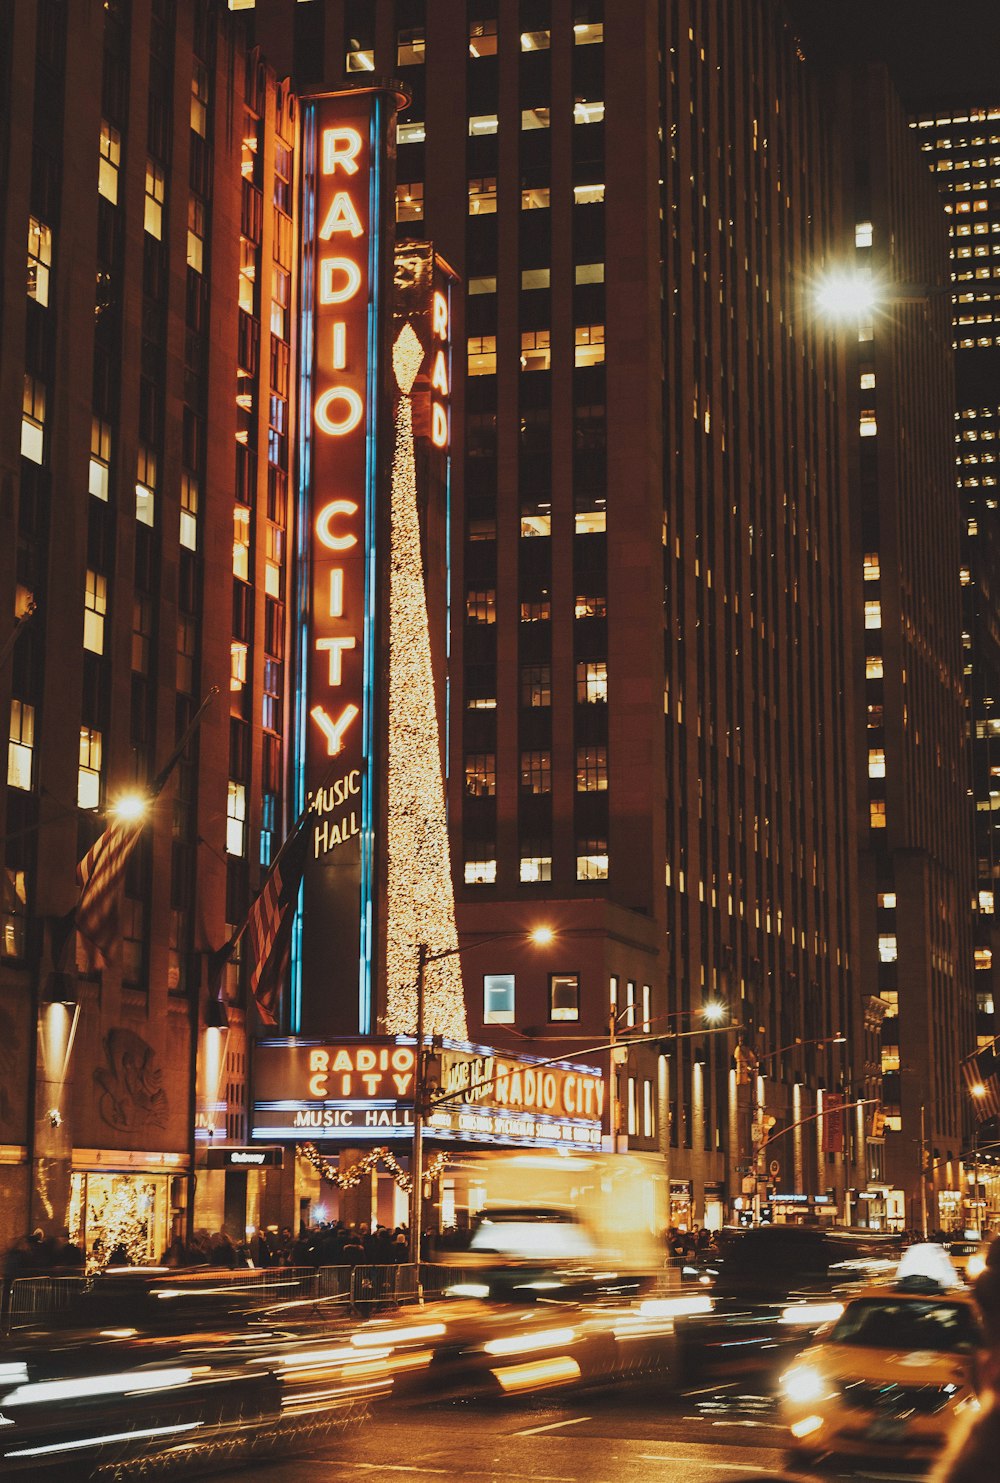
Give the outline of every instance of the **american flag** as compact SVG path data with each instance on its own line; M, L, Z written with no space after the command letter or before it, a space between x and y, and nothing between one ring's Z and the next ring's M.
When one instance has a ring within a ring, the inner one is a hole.
M231 943L234 948L239 936L246 935L250 949L249 984L261 1017L268 1026L277 1025L276 1007L288 958L295 905L304 869L309 833L307 825L310 813L307 809L300 816L271 866L247 917L243 930Z
M143 828L143 819L116 822L105 830L77 866L76 875L80 893L75 915L75 923L89 970L109 964L119 935L118 910L121 883L129 856L139 839Z
M997 1053L997 1040L976 1051L961 1061L962 1071L979 1121L985 1121L992 1117L1000 1116L1000 1057Z

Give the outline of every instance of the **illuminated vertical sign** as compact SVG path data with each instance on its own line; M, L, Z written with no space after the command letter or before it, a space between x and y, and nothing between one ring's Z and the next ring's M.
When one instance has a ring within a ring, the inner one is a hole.
M371 1028L374 892L373 850L377 818L376 743L380 697L376 677L380 576L382 370L386 130L394 119L394 99L377 89L306 98L303 104L303 243L300 328L299 593L297 784L300 802L314 799L311 840L295 944L290 1028L297 1033Z

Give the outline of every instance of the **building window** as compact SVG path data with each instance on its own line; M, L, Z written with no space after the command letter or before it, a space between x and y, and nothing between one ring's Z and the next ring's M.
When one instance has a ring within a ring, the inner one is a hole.
M408 120L397 123L397 145L423 142L426 137L426 127L424 121Z
M871 247L873 244L873 224L869 221L856 223L855 234L855 241L856 247L863 248Z
M468 367L468 376L475 376L495 374L497 368L496 335L470 336L467 343Z
M484 1024L509 1024L515 1022L515 975L484 975Z
M78 776L78 807L88 810L96 810L100 803L100 795L102 760L102 736L100 732L86 727L80 727L80 740Z
M465 885L496 884L496 859L466 860L464 871Z
M568 1021L578 1021L580 1008L580 987L578 975L553 974L549 976L549 1018L551 1022Z
M882 828L886 828L886 805L884 800L870 800L870 825L872 829Z
M233 575L245 582L249 582L250 564L250 510L237 504L234 508L233 567Z
M606 597L602 595L589 595L583 594L577 596L575 600L574 615L577 619L592 618L606 618L607 614Z
M469 753L465 759L465 792L470 797L495 797L496 787L496 764L495 753Z
M879 600L867 600L864 605L864 625L867 630L881 629L881 604Z
M147 158L145 183L144 230L157 240L162 240L162 219L165 194L165 182L164 171L156 161Z
M88 480L88 488L91 495L104 501L109 500L109 469L111 454L111 426L95 416L92 421L91 447Z
M140 444L137 462L136 499L136 520L148 526L153 526L155 522L155 492L157 472L156 454L148 445Z
M374 50L369 48L363 48L352 37L351 42L351 48L346 55L346 71L351 72L373 72L375 64L374 59Z
M543 106L533 108L523 109L521 115L521 130L549 129L551 120L550 108Z
M477 137L489 135L495 135L498 131L498 116L494 113L484 115L470 116L468 123L468 132L471 137Z
M876 383L876 376L875 372L867 371L869 372L861 372L859 381L860 389L865 390L871 390L875 389Z
M574 106L574 125L581 125L593 124L603 122L605 114L605 105L603 100L595 100L591 101L577 100Z
M860 437L864 438L877 436L877 421L874 413L870 412L865 412L861 414L859 426Z
M653 1094L653 1088L651 1080L645 1079L643 1083L643 1137L652 1138L655 1134Z
M574 23L574 44L579 45L597 44L603 42L603 22L585 23Z
M633 1029L636 1025L636 981L628 980L626 984L626 1009L625 1022L626 1028Z
M425 61L425 53L426 41L424 28L419 27L398 30L397 36L397 65L402 66L422 65Z
M877 893L877 905L879 909L888 910L892 910L896 908L897 899L895 892Z
M880 934L878 938L878 946L879 960L884 963L895 963L898 958L898 951L897 938L895 934Z
M868 778L884 778L886 774L885 752L883 748L870 748L868 754Z
M52 253L52 229L33 217L29 217L27 240L27 296L46 307L49 302L49 288Z
M647 984L643 984L642 989L642 1026L643 1031L648 1032L651 1024L651 985Z
M550 208L551 203L551 191L549 186L521 189L521 210L544 209Z
M8 786L27 791L31 790L33 783L34 707L23 701L12 699L11 704L7 780Z
M526 291L550 288L551 272L548 268L524 270L521 274L521 290Z
M579 704L606 704L608 696L607 691L607 661L602 660L578 662L576 666L576 699Z
M133 614L131 668L133 672L144 675L149 673L150 650L152 634L152 602L147 598L136 596L133 601Z
M584 511L576 511L574 517L574 535L585 535L605 533L607 528L606 509L596 509Z
M283 563L283 552L284 530L279 526L268 522L266 529L265 572L265 592L270 597L280 600L281 594L281 575Z
M469 30L469 53L472 58L479 58L497 54L497 21L493 19L472 23Z
M476 177L470 179L468 185L468 211L470 215L476 215L495 214L497 209L497 183L495 177Z
M578 842L577 853L577 880L585 880L608 879L609 863L606 839L586 839Z
M522 751L520 761L520 784L522 792L538 795L551 793L551 753L547 750Z
M207 68L196 60L193 66L191 89L190 128L202 138L207 137L207 124L209 89Z
M230 780L228 784L226 848L228 854L242 857L245 851L246 790L244 784Z
M618 1002L619 979L617 975L611 975L609 979L609 1004L610 1008L613 1013L617 1012Z
M469 623L481 625L494 625L496 621L496 595L494 589L468 589L466 595L466 618Z
M598 263L584 264L577 264L574 271L574 280L577 285L600 283L605 283L605 265L602 261Z
M197 519L199 499L199 483L196 476L185 470L181 474L179 539L181 545L192 551L197 551L198 541L198 524Z
M85 602L83 640L84 648L98 655L104 654L104 630L107 607L107 581L104 575L88 570L86 574Z
M191 195L189 199L186 261L188 266L200 274L204 271L204 260L205 212L204 204L197 196Z
M522 332L520 364L523 371L549 370L551 364L550 331L545 329Z
M118 180L121 155L121 140L119 131L102 119L100 140L99 193L115 206L118 201Z
M607 763L607 749L603 746L587 746L576 749L576 787L578 792L589 792L606 791L608 786Z
M521 671L521 705L526 708L542 708L551 706L551 667L548 665L524 666Z
M526 31L521 33L520 42L522 52L550 49L551 43L550 30L542 30Z
M603 203L605 198L605 183L592 182L573 186L574 205L586 205Z
M548 855L534 855L520 857L519 878L521 883L536 883L551 882L552 876L552 857Z
M270 321L271 333L283 341L289 342L289 324L291 289L291 274L275 265L272 269L272 291Z
M248 644L238 641L231 641L231 663L230 686L231 692L241 693L246 683Z
M552 518L549 512L537 512L530 514L522 514L520 521L520 536L524 538L545 537L551 536L552 530Z
M396 222L422 220L424 213L424 188L422 182L410 182L396 185Z
M520 622L538 622L551 620L551 603L547 595L535 600L521 600L520 605Z
M274 165L273 204L290 219L292 211L292 186L293 168L291 148L276 138L275 143Z
M193 619L185 617L180 617L177 624L177 664L176 687L180 693L192 695L195 690L195 664L197 649L197 628Z
M604 325L578 326L575 331L575 367L583 367L603 363L605 358Z
M876 581L880 579L880 560L877 552L869 552L864 554L863 561L863 579L866 581Z
M486 276L484 277L473 277L468 280L468 296L493 294L497 293L497 280L495 276ZM495 370L495 352L493 369Z
M21 455L37 464L42 464L44 460L44 428L46 408L44 383L39 379L25 372L23 386L23 405L20 448Z

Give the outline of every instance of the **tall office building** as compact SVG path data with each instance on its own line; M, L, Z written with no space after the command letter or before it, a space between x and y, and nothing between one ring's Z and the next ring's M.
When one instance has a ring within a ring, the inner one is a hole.
M223 7L198 0L108 0L103 6L16 0L0 13L0 221L2 264L0 387L0 705L10 733L0 796L3 838L3 959L0 965L0 1244L40 1222L49 1231L67 1223L88 1248L124 1240L135 1256L153 1257L190 1225L244 1224L242 1177L200 1170L207 1140L245 1137L246 1042L238 966L222 989L228 1012L209 989L207 959L240 920L283 825L286 608L295 101L245 50ZM77 901L76 867L109 823L120 795L145 791L213 687L219 691L167 782L127 863L113 962L59 965L59 921Z
M454 304L454 341L466 348L451 391L457 458L452 483L449 799L470 1036L490 1044L581 1055L615 1032L656 1037L614 1068L619 1145L662 1151L676 1221L719 1221L762 1182L796 1210L840 1206L861 1146L823 1099L854 1086L845 1038L859 1009L855 957L855 839L846 636L849 630L842 386L834 343L802 313L802 286L840 233L833 158L811 78L777 5L600 4L598 0L474 0L464 3L232 0L275 72L310 90L398 76L412 96L397 131L397 216L401 232L431 239L465 283ZM754 1115L776 1142L760 1157L737 1113L736 1038L753 1066ZM721 998L736 1029L711 1030L699 1011ZM524 939L539 922L557 929L545 950Z

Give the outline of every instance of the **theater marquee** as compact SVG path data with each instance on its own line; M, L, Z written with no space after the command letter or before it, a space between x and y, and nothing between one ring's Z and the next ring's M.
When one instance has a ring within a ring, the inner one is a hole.
M326 1042L274 1040L257 1044L252 1137L256 1140L379 1141L412 1136L415 1045L410 1037L388 1037ZM430 1139L547 1147L600 1148L605 1089L601 1071L567 1062L553 1064L497 1053L489 1049L445 1041L439 1055L436 1087L427 1110L425 1126Z

